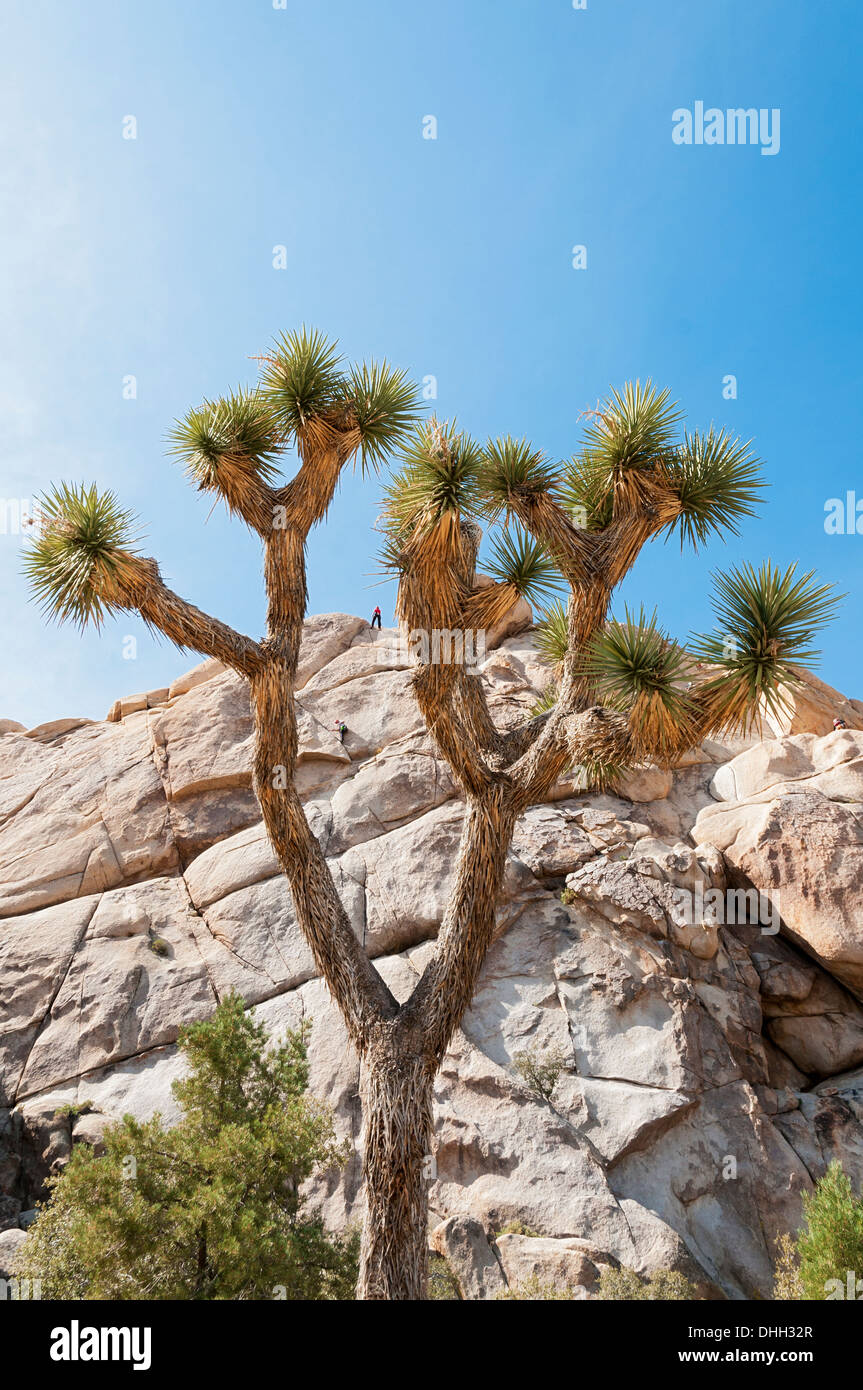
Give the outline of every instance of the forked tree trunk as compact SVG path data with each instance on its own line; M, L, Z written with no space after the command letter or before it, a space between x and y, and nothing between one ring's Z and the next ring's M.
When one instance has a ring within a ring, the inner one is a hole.
M291 887L297 919L362 1060L365 1204L358 1297L365 1300L416 1301L426 1296L428 1253L428 1163L431 1149L433 1076L470 1001L494 930L494 911L516 814L505 778L485 775L470 795L454 890L439 936L436 956L407 1003L399 1006L354 934L321 849L306 820L294 780L298 746L294 685L305 604L302 533L288 529L274 532L268 538L265 569L269 602L267 639L261 645L265 661L249 676L256 738L254 769L256 790L268 836ZM458 738L445 719L434 720L434 704L426 714L458 765Z
M428 1169L431 1135L431 1107L433 1078L426 1063L390 1036L373 1044L363 1062L361 1085L365 1134L363 1160L366 1210L362 1241L360 1274L357 1295L359 1299L396 1301L425 1299L427 1275Z

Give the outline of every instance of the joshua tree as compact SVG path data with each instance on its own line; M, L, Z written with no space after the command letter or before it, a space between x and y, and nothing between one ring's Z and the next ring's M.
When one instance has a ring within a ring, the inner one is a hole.
M526 808L546 798L562 774L578 766L588 781L602 782L650 758L668 764L710 733L748 724L798 680L796 667L812 659L811 634L831 615L834 599L808 575L747 566L718 577L718 631L680 649L645 612L609 622L610 598L648 540L665 532L696 548L751 515L761 488L759 464L747 445L723 432L680 433L680 416L665 390L630 385L591 414L580 453L557 467L524 440L499 439L480 446L448 424L418 423L417 393L403 373L378 364L348 367L324 337L304 331L280 339L261 361L259 385L194 409L173 431L173 445L199 489L214 493L262 539L268 608L266 636L253 641L189 605L164 585L156 562L138 552L132 519L111 492L60 484L42 499L43 520L26 560L35 593L53 617L98 625L108 613L133 611L180 647L218 658L248 681L256 735L254 778L266 830L291 889L298 921L362 1061L366 1208L359 1292L366 1299L419 1299L425 1295L428 1202L423 1160L430 1150L432 1080L472 998L494 932L495 908L514 825ZM442 663L420 650L411 681L427 730L459 783L466 810L454 887L431 960L408 1001L397 1003L354 933L293 781L298 748L294 688L306 601L305 544L310 528L325 518L343 469L352 459L375 471L396 450L402 464L385 488L385 561L399 576L397 614L411 632L473 632L497 625L519 596L544 597L555 580L569 589L567 605L552 607L541 631L559 678L545 708L514 729L495 726L480 677L463 662ZM481 521L502 527L486 587L475 584ZM292 446L300 464L289 482L281 481L278 469Z

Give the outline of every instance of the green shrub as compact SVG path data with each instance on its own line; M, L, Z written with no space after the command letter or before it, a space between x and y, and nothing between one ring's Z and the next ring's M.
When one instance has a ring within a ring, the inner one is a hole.
M461 1300L461 1294L457 1278L446 1260L437 1253L429 1257L427 1296L428 1300Z
M498 1230L495 1235L516 1235L534 1238L539 1238L541 1233L528 1226L524 1223L517 1219L513 1219Z
M93 1102L89 1100L75 1103L64 1103L58 1106L54 1113L57 1118L69 1117L73 1122L81 1116L89 1113L94 1109Z
M804 1195L803 1206L806 1227L798 1233L796 1242L788 1236L781 1242L774 1289L774 1298L817 1301L847 1298L847 1279L849 1272L853 1275L856 1296L856 1279L863 1279L863 1198L855 1196L849 1179L838 1162L833 1162L817 1184L813 1193Z
M280 1046L267 1049L267 1032L246 1013L241 997L226 997L210 1020L180 1031L179 1043L191 1070L172 1086L183 1118L171 1129L157 1115L143 1123L128 1116L106 1129L102 1157L86 1145L76 1145L63 1173L51 1181L51 1198L26 1236L16 1273L41 1281L43 1298L176 1300L325 1299L352 1298L357 1274L358 1235L334 1238L304 1206L299 1187L307 1178L344 1161L345 1149L336 1143L330 1112L305 1094L308 1081L305 1030L289 1034Z
M697 1299L697 1292L685 1277L677 1271L662 1269L655 1271L646 1280L631 1269L623 1267L619 1269L604 1267L601 1271L596 1297L603 1301L684 1301Z
M538 1301L569 1301L573 1299L573 1293L570 1286L558 1287L550 1283L543 1283L536 1275L495 1295L495 1300Z
M152 936L149 941L149 948L156 954L160 956L168 956L170 948L169 943L163 938L159 936Z
M560 894L560 901L565 905L573 905L577 900L578 896L574 890L566 887Z
M545 1101L551 1101L559 1079L567 1064L568 1058L564 1052L556 1048L541 1050L536 1048L516 1054L513 1063L513 1069L527 1089Z

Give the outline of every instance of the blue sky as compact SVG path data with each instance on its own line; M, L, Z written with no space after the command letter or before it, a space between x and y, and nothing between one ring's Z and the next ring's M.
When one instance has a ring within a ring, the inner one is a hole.
M858 600L863 572L863 536L824 534L825 501L863 487L857 440L861 437L859 87L863 8L854 0L652 0L589 0L583 12L565 0L288 0L280 10L269 0L86 0L5 0L0 25L0 498L28 498L58 477L111 485L139 515L168 582L200 607L255 635L263 623L257 544L191 489L165 454L165 431L189 406L254 376L252 360L277 333L308 322L339 338L349 357L380 355L438 382L437 410L482 437L510 431L563 458L579 443L579 414L615 383L646 375L671 388L694 425L721 424L755 441L772 485L764 508L739 537L695 557L658 543L646 550L619 599L654 606L675 636L709 626L709 570L764 555L814 568L850 594L824 641L820 674L850 695L863 696ZM102 717L116 696L163 685L195 660L157 642L130 616L88 635L45 625L20 579L20 539L0 534L1 715L30 724L67 714ZM350 475L309 548L310 611L392 612L394 584L372 590L379 484ZM781 109L781 151L769 158L757 147L674 145L671 112L701 100L708 106ZM587 269L572 269L573 245L587 246ZM723 400L723 377L737 376L738 399ZM437 117L437 140L422 139L426 115ZM138 636L137 659L123 658L125 636ZM123 119L136 117L137 139L123 139ZM122 398L126 376L136 376L137 399ZM286 269L272 268L276 245L286 246Z

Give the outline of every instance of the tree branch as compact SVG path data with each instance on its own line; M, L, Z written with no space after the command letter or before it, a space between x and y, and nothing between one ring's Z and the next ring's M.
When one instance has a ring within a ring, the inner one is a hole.
M307 423L298 440L302 465L294 478L274 495L274 503L285 510L284 526L298 530L305 538L313 526L324 518L333 498L343 468L360 446L362 437L349 412L342 412L335 421L315 417Z
M408 1001L402 1007L397 1024L399 1031L419 1037L426 1055L435 1066L439 1064L474 995L480 971L494 936L496 908L516 816L510 788L501 780L470 801L461 840L455 885L439 933L435 952Z
M124 568L123 583L110 597L113 605L138 612L149 626L159 631L180 648L192 650L202 655L216 658L248 679L264 664L263 648L258 643L208 615L173 592L162 581L156 560L135 557L129 567Z
M268 600L268 635L262 645L266 662L250 682L256 734L255 785L267 833L290 885L298 922L311 950L319 973L327 983L358 1051L365 1052L380 1021L394 1018L399 1007L357 938L335 888L327 862L307 822L294 782L298 745L294 686L306 601L304 533L295 527L273 529L265 545L265 578ZM318 478L323 492L333 480L322 473ZM306 479L311 487L313 474L311 465Z
M149 625L156 627L179 646L193 650L204 656L214 657L244 676L249 677L259 668L263 658L259 644L205 614L165 588L157 602L144 602L138 611Z

